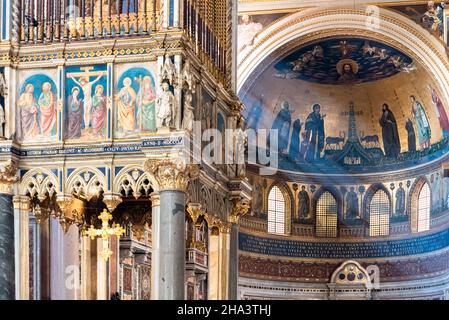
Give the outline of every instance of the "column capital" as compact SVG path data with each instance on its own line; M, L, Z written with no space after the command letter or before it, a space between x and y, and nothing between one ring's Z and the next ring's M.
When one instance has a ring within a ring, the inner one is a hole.
M199 169L198 165L187 164L187 161L181 157L176 157L178 158L152 159L146 160L144 167L146 172L149 174L154 186L158 191L171 190L177 190L186 192L189 181L196 179L199 175Z
M110 213L111 212L112 213L122 201L122 199L121 195L113 193L105 193L103 197L103 201L106 205Z
M12 161L7 161L7 162L0 166L0 193L7 194L12 194L13 192L13 184L18 181L17 171L18 173L18 167L16 163Z
M241 198L234 198L230 200L232 201L232 206L231 211L229 217L229 222L237 224L240 218L248 213L250 209L250 205L249 202Z
M30 198L31 197L18 195L13 197L13 201L14 209L19 209L17 210L28 212L30 208Z
M187 208L187 212L190 217L195 225L200 217L204 215L204 210L202 209L201 204L193 203L188 203Z
M150 194L150 197L153 209L155 207L159 207L160 205L160 194L156 192L154 192Z

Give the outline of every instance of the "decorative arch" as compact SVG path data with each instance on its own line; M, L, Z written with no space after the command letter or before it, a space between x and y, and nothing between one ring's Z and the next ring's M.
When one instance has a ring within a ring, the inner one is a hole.
M432 195L432 191L430 187L430 181L424 176L419 176L413 183L410 189L408 200L408 206L411 219L410 218L411 224L411 229L413 233L417 233L419 228L418 227L418 209L419 197L422 189L426 184L429 189L429 195L430 199ZM429 207L429 229L430 227L430 213L432 209L432 201L430 200Z
M363 201L363 217L362 217L365 221L365 225L367 226L366 231L366 235L372 235L373 231L372 227L375 222L371 220L372 216L371 215L371 205L374 197L380 192L385 193L388 199L388 234L382 234L388 236L390 227L390 220L393 208L392 197L388 189L382 183L377 183L370 186L366 192ZM373 215L373 219L375 218ZM386 232L381 232L384 233Z
M113 183L113 192L121 195L125 197L130 197L132 196L137 199L142 196L149 197L153 191L153 187L149 175L138 165L130 165L132 166L127 166L119 171L119 172L115 177Z
M338 189L332 186L323 186L313 194L312 201L312 210L315 227L319 221L319 219L317 216L318 203L322 196L328 193L332 196L336 203L336 232L335 236L338 236L338 232L342 220L343 208L343 198L341 194ZM317 228L315 228L315 232L317 235Z
M291 191L289 187L285 182L275 181L269 186L267 194L267 214L268 216L269 204L269 200L268 200L271 190L275 187L279 188L283 196L285 204L284 221L284 234L287 235L291 233L292 215L294 211L294 205L293 196Z
M248 80L250 76L258 77L275 59L288 53L291 49L316 40L340 35L351 36L361 36L383 42L402 51L422 63L428 71L435 79L444 98L445 105L448 105L449 97L449 89L446 85L449 81L449 65L443 44L434 37L430 37L427 30L401 14L384 8L379 8L379 14L380 24L379 28L374 28L366 22L370 17L370 13L366 11L366 6L361 5L355 8L347 8L337 9L333 8L325 9L321 7L308 9L286 16L267 28L259 34L254 45L242 53L242 59L238 66L237 79L237 88L240 96L244 95L251 84Z
M82 167L74 170L67 179L64 191L69 194L76 194L77 196L86 197L89 199L93 196L101 193L105 191L107 185L105 175L101 171L96 168L92 167Z
M60 188L57 177L52 171L45 168L40 168L38 169L34 169L27 171L21 179L19 186L19 194L24 196L29 195L32 199L35 195L39 198L45 198L48 194L51 198Z
M342 285L365 285L370 282L370 278L369 274L366 269L361 266L358 262L352 260L348 260L338 267L334 272L331 277L330 282L331 283Z

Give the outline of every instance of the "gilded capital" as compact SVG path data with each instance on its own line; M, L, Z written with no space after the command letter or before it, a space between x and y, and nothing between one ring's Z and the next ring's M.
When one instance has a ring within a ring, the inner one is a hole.
M145 163L145 170L150 176L154 183L156 188L160 191L165 190L175 190L186 191L189 182L195 179L199 176L199 169L197 165L186 164L185 159L181 158L153 159L148 159Z
M7 161L0 169L0 193L7 194L12 194L13 192L13 184L18 181L17 171L18 173L18 168L16 163L11 161Z
M248 213L250 209L250 204L240 198L235 198L233 199L232 200L232 206L231 211L229 217L229 222L233 223L237 223L240 218Z

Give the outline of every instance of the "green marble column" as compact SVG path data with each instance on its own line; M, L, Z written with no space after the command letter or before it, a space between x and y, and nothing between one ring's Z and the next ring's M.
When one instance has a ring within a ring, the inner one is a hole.
M15 270L14 259L14 212L13 208L12 195L0 193L0 300L13 300L15 297L15 275L14 268Z

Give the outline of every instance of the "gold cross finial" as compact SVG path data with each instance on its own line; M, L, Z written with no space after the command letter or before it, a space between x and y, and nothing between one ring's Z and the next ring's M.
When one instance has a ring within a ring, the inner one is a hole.
M109 221L113 219L112 215L105 208L102 213L98 217L102 222L102 229L96 229L92 224L89 228L85 233L88 236L93 240L97 237L101 237L103 241L103 249L101 253L102 257L106 260L111 256L112 252L109 248L109 236L116 236L119 238L125 233L125 229L121 227L121 226L117 224L112 228L109 227Z

